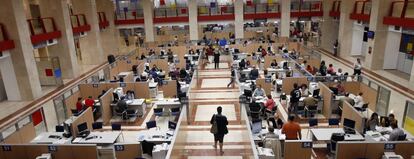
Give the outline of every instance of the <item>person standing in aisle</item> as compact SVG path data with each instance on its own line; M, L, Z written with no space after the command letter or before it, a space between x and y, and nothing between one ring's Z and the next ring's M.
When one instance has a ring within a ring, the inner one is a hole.
M215 69L219 69L220 56L220 52L218 48L217 47L214 53L214 65Z
M362 73L361 69L362 71L362 66L361 61L358 57L356 63L355 62L353 67L354 69L354 75L353 73L354 77L356 75L360 76Z
M232 65L230 69L231 71L231 79L229 80L231 80L229 84L227 86L228 88L231 84L233 89L234 88L235 76L235 70L233 66Z
M220 154L223 155L224 153L223 149L223 145L224 135L227 134L228 134L228 127L227 129L228 121L226 117L227 116L222 115L222 107L221 106L217 107L217 114L214 114L211 119L209 123L213 125L212 126L210 130L210 132L214 134L214 144L213 146L216 150L217 146L217 142L219 142Z

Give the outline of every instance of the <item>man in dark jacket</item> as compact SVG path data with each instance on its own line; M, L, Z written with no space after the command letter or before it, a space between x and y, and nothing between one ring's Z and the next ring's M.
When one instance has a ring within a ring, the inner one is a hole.
M217 148L217 142L219 142L220 149L220 153L224 155L223 146L224 135L228 133L228 127L227 129L228 122L226 116L222 115L222 107L220 106L218 107L217 108L217 114L214 114L211 119L210 123L212 124L216 124L217 126L217 131L214 135L214 148Z
M220 53L218 49L217 48L214 54L214 63L215 69L219 69L220 55Z

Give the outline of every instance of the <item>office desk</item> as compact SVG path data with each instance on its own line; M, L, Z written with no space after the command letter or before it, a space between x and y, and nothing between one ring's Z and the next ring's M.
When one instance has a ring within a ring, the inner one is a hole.
M253 139L256 142L260 142L268 132L268 129L262 129L259 133L253 134L252 133ZM274 133L279 136L279 140L284 140L286 139L286 135L281 133L281 129L276 129L275 128Z
M172 130L165 131L161 130L157 130L154 128L151 129L137 132L139 133L137 135L137 140L140 142L145 141L157 144L166 143L170 143L173 137L174 133L174 131Z
M68 138L63 137L63 132L43 132L34 138L30 143L39 144L69 144L71 143L72 137ZM56 136L60 136L62 138L50 138L48 137L52 135Z
M120 72L118 75L118 77L124 77L129 75L133 73L134 72L128 71L130 72Z
M343 129L344 128L315 128L311 130L314 142L315 141L330 141L331 137L333 133L345 133ZM362 141L366 139L358 132L355 133L357 134L346 134L345 137L345 141Z
M78 137L73 140L72 143L77 144L92 144L103 145L114 144L117 140L121 133L120 131L109 131L105 132L91 132L86 138L82 138ZM87 140L85 139L89 137L97 137L92 139Z
M168 107L177 106L181 106L181 104L178 98L175 98L171 99L163 99L155 101L153 101L153 105L154 104L158 107Z
M392 130L392 128L390 127L384 127L376 126L376 130L374 131L366 131L366 132L365 136L366 140L373 141L388 141L390 136L389 134ZM409 132L402 128L399 128L403 130L405 134L407 134L406 140L413 141L414 141L414 136L409 133ZM387 133L383 135L380 133L383 133L385 132Z
M137 115L141 117L144 116L144 115L146 111L145 106L146 108L145 99L134 99L132 100L128 100L127 102L128 106L129 107L127 108L132 107L137 110Z
M157 88L158 84L157 82L151 83L153 82L149 82L149 86L150 96L152 98L156 98L157 96L158 90L158 86Z

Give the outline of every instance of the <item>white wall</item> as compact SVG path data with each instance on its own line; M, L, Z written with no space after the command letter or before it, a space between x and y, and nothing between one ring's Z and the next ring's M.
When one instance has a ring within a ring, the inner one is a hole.
M357 24L354 23L352 33L352 42L351 55L353 56L357 56L362 55L362 51L363 39L364 26ZM366 43L365 41L364 43Z
M392 31L388 31L388 34L386 44L384 59L384 62L383 69L397 69L398 56L400 43L401 39L401 34L400 32Z

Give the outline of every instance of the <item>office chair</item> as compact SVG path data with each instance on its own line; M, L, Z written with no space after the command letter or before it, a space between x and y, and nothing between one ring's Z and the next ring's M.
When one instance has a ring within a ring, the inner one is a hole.
M112 126L112 131L120 131L121 133L121 134L123 141L125 141L124 138L122 131L122 128L121 124L117 123L112 123L111 128Z
M163 116L163 108L154 108L153 111L154 111L154 115L157 117Z
M314 114L317 114L317 106L313 105L310 105L306 107L308 114L310 117L314 117Z
M92 123L92 126L93 130L102 129L103 127L103 123L101 122L96 122Z
M318 120L316 119L310 119L308 120L309 126L309 130L308 128L307 136L309 136L311 128L316 128L318 125Z
M297 105L296 108L296 114L299 115L305 115L305 106L301 106Z
M122 109L119 109L119 108L115 110L115 114L118 116L120 116L122 120L127 120L128 118L127 111Z
M178 107L174 108L172 108L170 109L171 115L172 116L178 116L180 113L180 108Z
M336 118L330 118L329 120L328 118L328 123L330 127L333 126L338 126L339 128L339 124L340 120Z
M330 144L328 144L328 148L329 148L331 154L335 154L336 152L336 148L337 142L342 141L346 140L345 139L345 134L341 133L334 133L331 135Z
M407 136L407 134L403 134L403 135L398 136L398 141L405 141Z
M56 125L55 127L55 131L58 132L64 132L64 126L60 125Z

